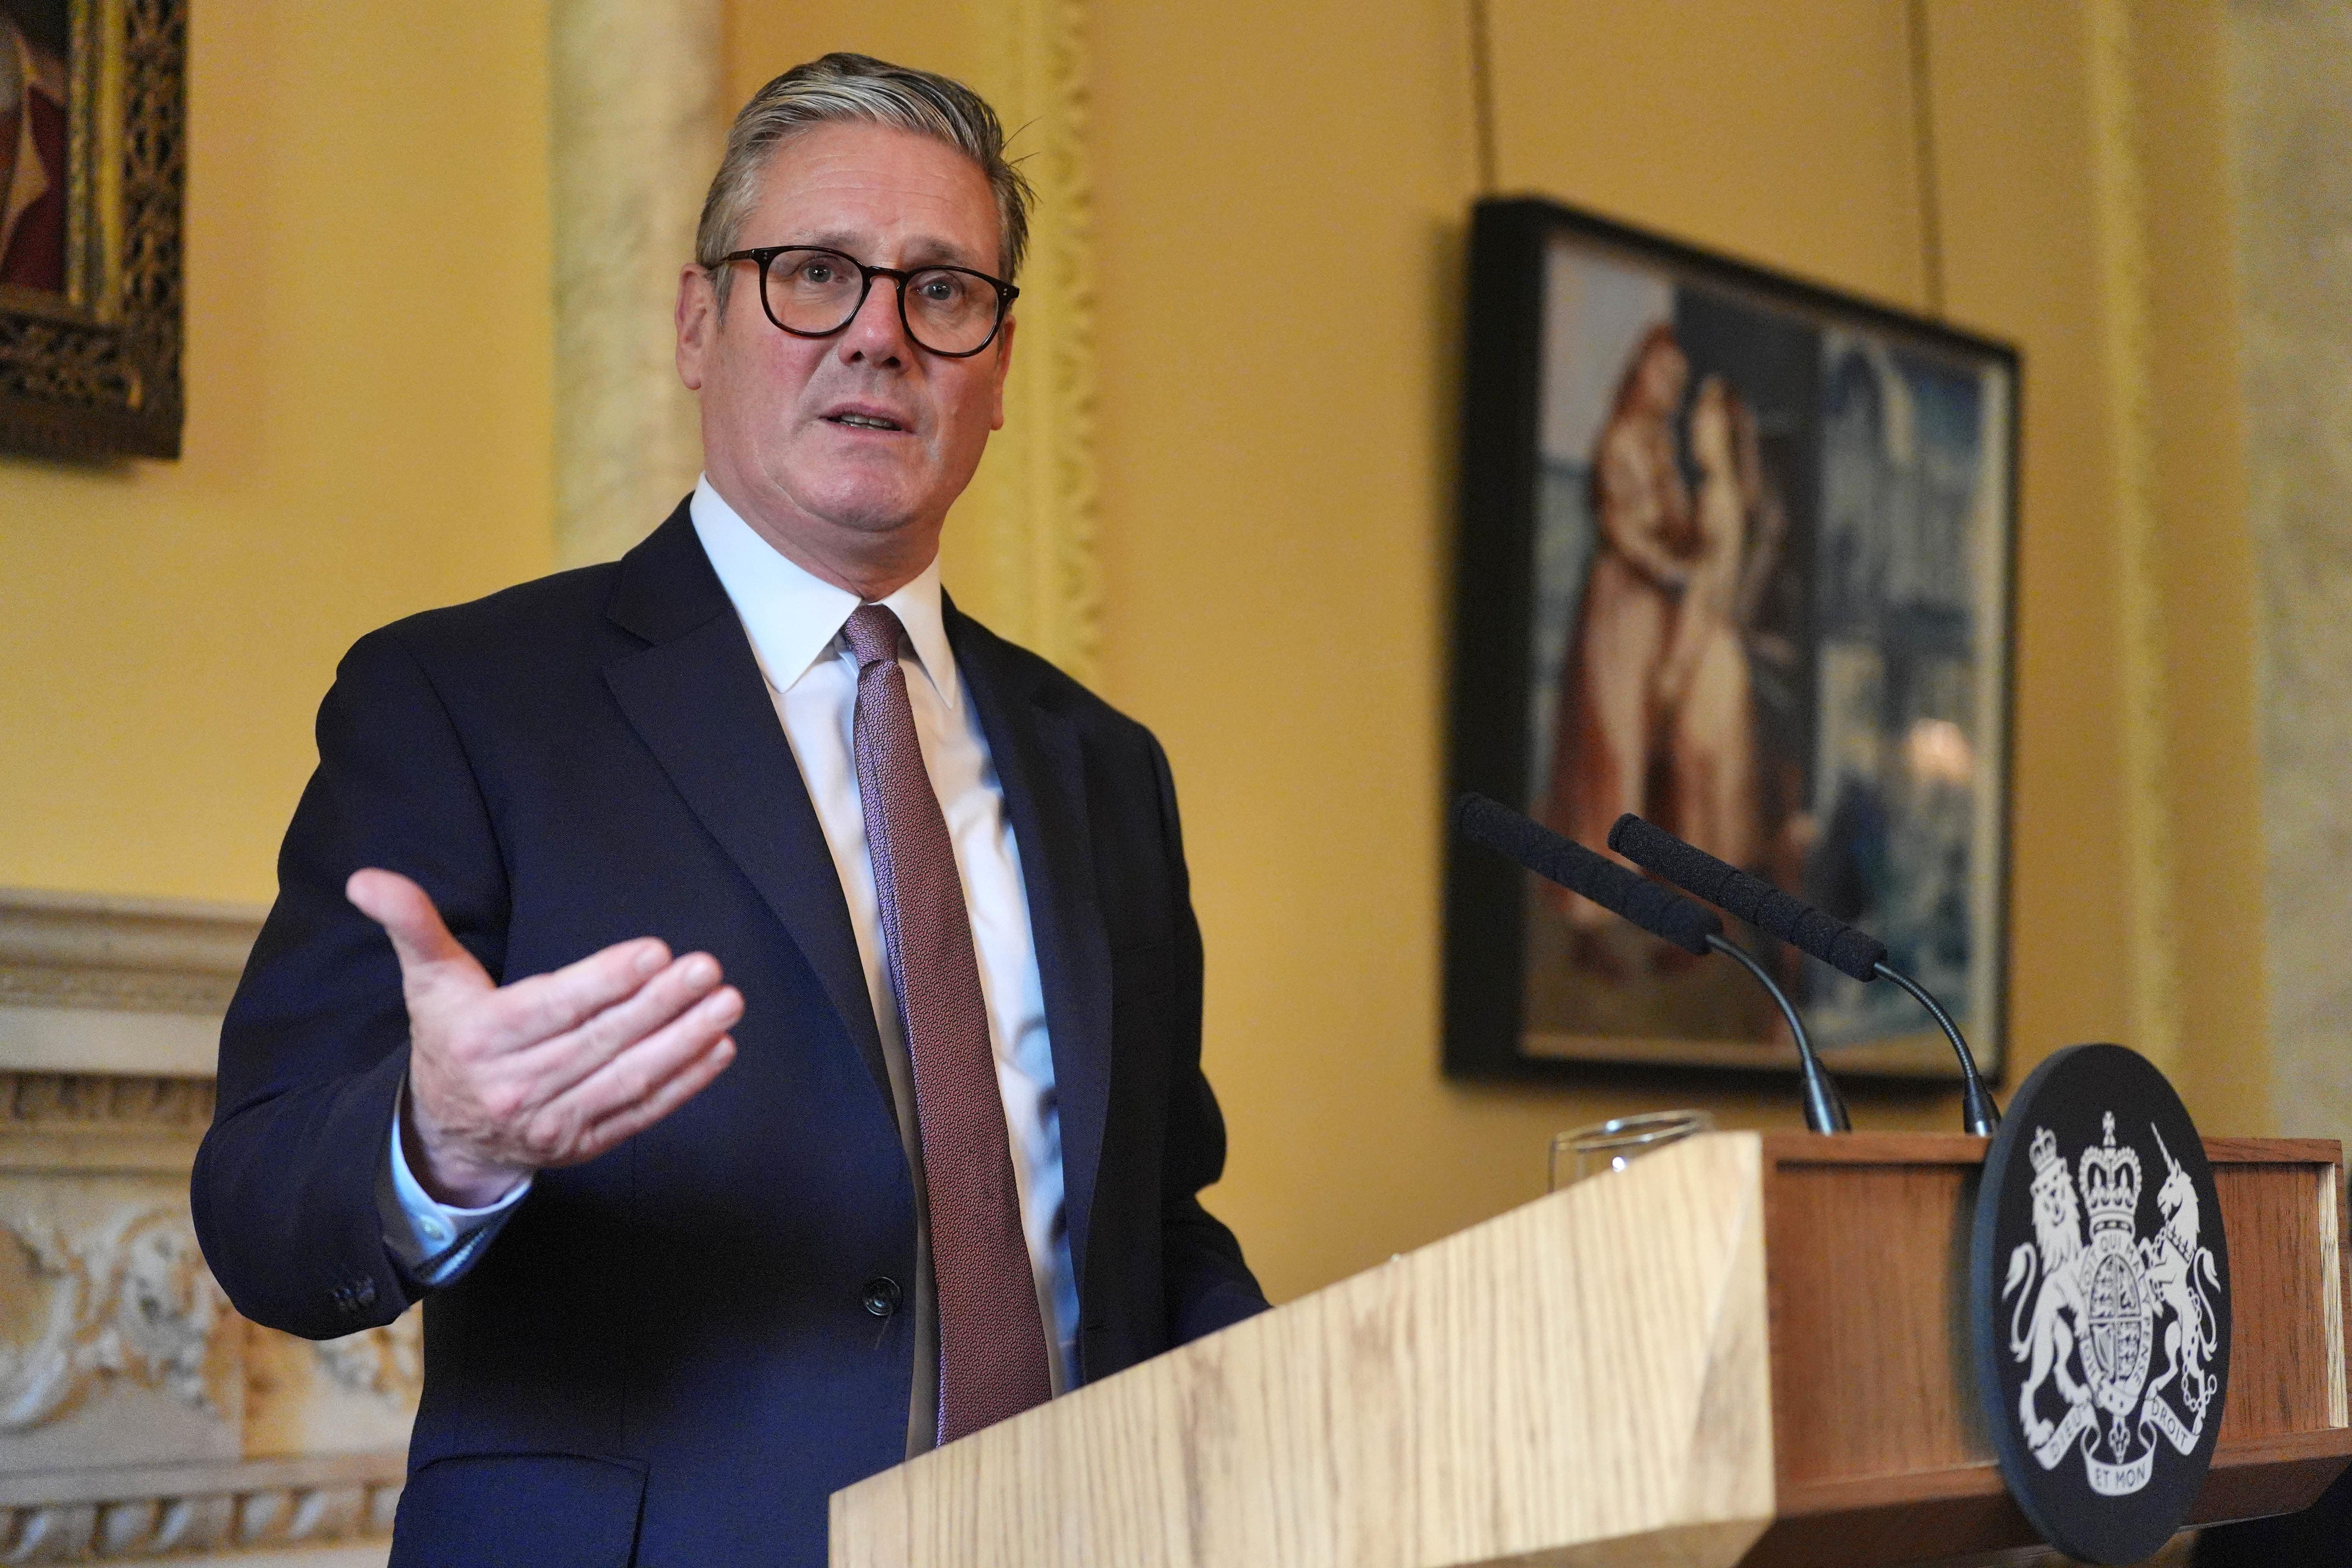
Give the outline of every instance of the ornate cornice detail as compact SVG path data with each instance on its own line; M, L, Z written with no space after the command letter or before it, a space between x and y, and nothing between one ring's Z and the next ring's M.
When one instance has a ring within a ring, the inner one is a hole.
M401 1450L257 1458L205 1457L205 1447L220 1439L309 1442L326 1420L345 1432L353 1396L379 1409L368 1429L384 1433L388 1413L404 1434L422 1383L422 1318L413 1310L389 1325L320 1344L296 1341L236 1318L204 1263L184 1205L184 1174L146 1200L134 1198L79 1225L59 1223L53 1187L18 1185L0 1211L0 1247L22 1252L19 1278L31 1286L19 1318L0 1324L0 1563L76 1563L268 1546L315 1544L389 1532L405 1468ZM58 1462L65 1455L118 1453L163 1411L194 1415L204 1436L179 1438L180 1454L131 1465ZM273 1408L269 1418L254 1426L257 1400Z
M80 1471L67 1475L0 1478L0 1563L85 1563L236 1548L314 1544L390 1533L404 1474L404 1455L393 1453L135 1468L117 1471Z
M351 1392L373 1395L413 1411L423 1389L423 1327L421 1312L410 1310L390 1323L338 1339L312 1343L310 1348L320 1370L335 1384Z
M210 1079L131 1075L0 1071L0 1133L89 1131L119 1133L135 1131L199 1137L211 1120L215 1097Z
M225 1009L235 984L235 975L225 978L207 975L68 969L29 965L0 967L0 1005L187 1014L219 1013Z
M422 1379L421 1319L414 1311L390 1326L314 1345L238 1319L204 1264L187 1210L187 1165L215 1107L207 1044L261 923L261 910L236 906L0 890L0 1563L101 1562L380 1537L390 1531L405 1467L401 1451L299 1455L319 1442L394 1443L406 1430ZM299 1457L236 1458L237 1450Z
M261 923L262 911L247 906L194 901L113 898L95 895L0 889L0 1005L91 1008L116 1011L208 1015L224 1010Z
M220 1361L215 1342L242 1331L204 1261L189 1219L169 1206L128 1206L88 1232L69 1236L46 1216L0 1211L0 1234L23 1248L35 1279L46 1282L48 1309L37 1331L23 1344L0 1343L0 1436L26 1432L58 1420L118 1379L152 1390L194 1411L219 1418L224 1414L211 1382Z

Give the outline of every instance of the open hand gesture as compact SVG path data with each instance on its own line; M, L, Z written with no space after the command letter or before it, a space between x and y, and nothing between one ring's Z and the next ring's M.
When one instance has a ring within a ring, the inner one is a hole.
M656 938L625 941L559 970L499 986L449 932L425 891L404 875L373 868L354 872L345 889L351 902L385 929L398 955L411 1029L411 1058L402 1137L412 1172L436 1200L470 1208L490 1205L536 1170L590 1161L669 1113L711 1081L733 1059L736 1045L728 1032L742 1015L742 999L707 952L677 957Z

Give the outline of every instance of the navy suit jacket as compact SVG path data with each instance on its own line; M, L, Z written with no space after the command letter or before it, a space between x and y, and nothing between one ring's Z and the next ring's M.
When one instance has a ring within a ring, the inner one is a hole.
M715 954L746 1001L730 1068L669 1118L588 1164L545 1173L473 1269L425 1302L425 1376L393 1560L419 1568L562 1564L696 1568L824 1562L828 1493L903 1458L913 1356L911 1310L873 1316L874 1282L915 1279L913 1192L855 938L829 851L749 644L682 507L623 562L561 574L371 633L349 652L318 717L319 763L283 844L279 892L224 1025L217 1112L194 1171L194 1213L207 1260L239 1311L266 1325L319 1339L387 1322L423 1292L383 1244L376 1192L408 1049L398 969L387 939L343 899L349 873L373 865L415 877L494 978L522 978L641 934ZM1264 1308L1234 1238L1196 1198L1222 1173L1223 1124L1199 1063L1202 964L1167 762L1153 737L1047 664L949 608L947 631L989 742L1021 853L1055 1061L1084 1379L1094 1380Z

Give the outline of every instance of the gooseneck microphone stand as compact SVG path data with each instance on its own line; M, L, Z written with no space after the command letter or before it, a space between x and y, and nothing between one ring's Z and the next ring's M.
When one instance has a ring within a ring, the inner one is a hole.
M1882 977L1892 981L1927 1007L1956 1051L1962 1076L1964 1126L1974 1135L1990 1137L2000 1126L2000 1112L1954 1020L1924 987L1889 964L1885 943L1630 813L1621 816L1609 834L1610 847L1692 896L1717 906L1864 983Z
M1808 1126L1815 1131L1850 1131L1851 1115L1837 1089L1820 1066L1818 1057L1799 1014L1789 996L1750 953L1718 934L1706 937L1707 947L1735 960L1765 989L1778 1005L1790 1031L1800 1058L1801 1087Z
M1701 957L1710 951L1732 956L1769 993L1790 1026L1798 1054L1807 1127L1817 1133L1850 1131L1850 1115L1835 1086L1822 1068L1795 1007L1782 989L1750 955L1723 937L1721 919L1711 910L1549 829L1487 796L1470 792L1457 798L1452 813L1452 824L1458 834L1592 901L1647 932Z
M1969 1131L1979 1136L1990 1137L1997 1131L2001 1118L1996 1102L1982 1080L1972 1055L1955 1022L1934 996L1914 980L1882 960L1875 963L1874 972L1908 993L1929 1012L1955 1049L1962 1071L1963 1119Z

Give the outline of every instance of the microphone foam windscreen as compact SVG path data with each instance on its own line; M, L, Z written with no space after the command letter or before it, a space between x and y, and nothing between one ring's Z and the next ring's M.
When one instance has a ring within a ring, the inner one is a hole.
M1457 798L1451 815L1455 832L1590 900L1652 934L1701 956L1708 952L1707 937L1721 933L1721 921L1708 910L1485 795L1467 793Z
M1885 943L1629 813L1612 826L1609 847L1686 891L1790 943L1862 982L1875 978L1875 966L1888 954Z

